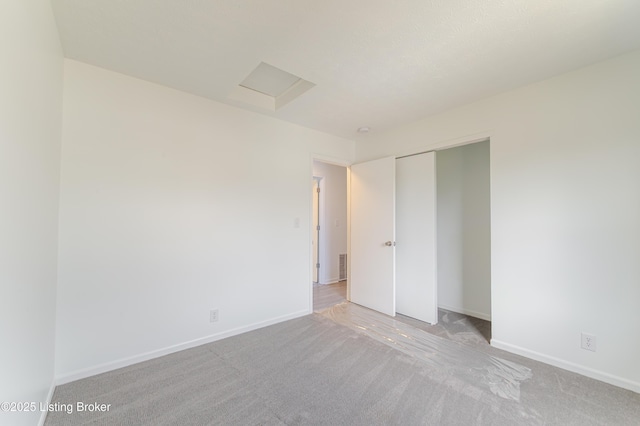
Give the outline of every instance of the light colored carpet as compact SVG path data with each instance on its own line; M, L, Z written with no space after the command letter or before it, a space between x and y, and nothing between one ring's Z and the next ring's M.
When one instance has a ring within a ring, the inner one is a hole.
M322 316L402 352L447 375L459 379L461 393L469 385L490 391L494 394L506 399L520 401L520 383L532 378L531 369L502 358L490 355L463 344L431 334L393 318L352 303L345 302L319 312Z
M505 399L480 386L462 381L455 375L317 314L300 318L58 387L52 403L98 402L112 405L107 413L50 412L45 425L295 425L300 424L341 425L638 425L640 417L640 395L501 351L504 358L530 368L532 377L520 383L519 401Z

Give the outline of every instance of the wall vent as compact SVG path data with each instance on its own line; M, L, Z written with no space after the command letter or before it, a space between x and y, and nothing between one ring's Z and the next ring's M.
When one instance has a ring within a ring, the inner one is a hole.
M339 257L339 280L342 281L347 280L347 254L340 254Z

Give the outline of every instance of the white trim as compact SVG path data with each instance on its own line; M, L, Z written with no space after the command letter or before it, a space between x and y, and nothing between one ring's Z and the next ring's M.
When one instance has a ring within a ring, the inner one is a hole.
M320 285L328 285L336 283L340 281L339 277L333 277L326 280L319 282Z
M339 166L348 167L352 165L354 161L345 160L341 158L328 156L320 154L312 153L311 156L311 162L313 166L313 160L317 161L330 164ZM313 170L312 173L313 175Z
M209 343L282 322L310 314L310 310L305 310L278 317L268 320L236 328L179 344L129 357L64 374L56 377L55 384L61 385L107 372L166 355L199 346Z
M491 339L491 346L538 361L591 378L638 393L640 393L640 383L597 370L557 358L504 342L495 339Z
M492 130L486 130L484 131L451 139L430 143L429 142L422 144L396 152L395 158L420 154L425 152L436 151L468 145L485 141L490 140L493 132ZM369 159L362 160L359 162L369 161L376 158L371 158Z
M44 403L47 407L51 402L55 389L56 388L55 381L52 381L49 391L44 402ZM38 426L43 426L45 423L48 412L47 410L43 410L45 411L41 411L41 415L38 424Z
M314 262L313 255L313 244L311 245L312 249L312 257L311 261L312 269L312 275L316 263L320 263L320 268L317 268L317 281L311 281L313 282L322 283L324 259L325 258L323 250L325 238L324 231L325 233L324 218L324 213L323 209L324 203L324 197L325 189L324 176L315 175L313 172L313 162L312 164L312 178L314 182L317 182L317 187L320 192L318 193L312 193L312 211L310 219L311 229L311 241L317 236L316 246L315 250L317 251L317 262ZM317 225L320 226L320 231L316 230L314 226L313 215L314 215L313 208L314 197L318 197L318 220Z
M347 275L346 296L346 300L351 301L351 246L351 169L350 165L347 169Z
M313 237L313 196L312 191L306 191L309 195L308 208L308 219L309 223L308 230L308 239L309 257L308 261L309 271L308 282L309 298L308 311L313 313L313 297L314 271L315 265L313 265L313 243L312 245ZM309 175L311 178L311 188L313 188L314 174L314 158L312 154L309 159Z
M466 315L481 319L488 321L491 321L491 315L463 308L452 307L444 304L439 304L438 307L446 310Z

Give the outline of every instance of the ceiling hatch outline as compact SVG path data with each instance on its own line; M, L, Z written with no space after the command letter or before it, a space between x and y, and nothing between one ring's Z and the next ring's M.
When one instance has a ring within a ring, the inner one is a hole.
M262 62L229 94L228 98L234 100L273 112L294 100L307 91L316 85L295 75L264 62Z

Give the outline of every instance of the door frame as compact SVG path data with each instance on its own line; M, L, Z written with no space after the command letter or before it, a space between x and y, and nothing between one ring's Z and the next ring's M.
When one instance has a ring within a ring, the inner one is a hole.
M346 299L350 301L350 263L351 228L350 203L350 191L351 179L350 174L351 172L350 167L354 162L317 153L311 153L309 161L309 171L310 183L313 184L314 177L320 177L313 174L313 163L316 161L346 168L347 180L347 222L346 226L347 238L347 290ZM313 314L313 248L311 243L313 236L312 224L309 227L309 258L308 262L309 268L309 276L308 280L309 286L309 305L308 312ZM309 219L309 223L313 224L313 200L310 196L308 209ZM321 186L321 196L320 202L322 203L323 191ZM322 222L322 216L320 216L318 221Z
M465 138L456 139L449 144L444 144L433 150L436 154L441 151L445 151L450 149L462 147L479 143L488 142L489 158L489 163L488 165L489 175L489 241L491 242L493 223L492 213L492 206L491 197L493 193L491 185L491 166L492 138L488 133L483 137L478 137L473 139ZM450 310L453 312L461 313L461 314L484 320L489 321L491 326L491 330L493 330L494 320L493 314L494 298L493 276L491 276L489 288L490 308L488 318L482 313L465 311L464 309L460 310ZM489 248L489 270L492 270L493 254L493 247L490 243ZM436 193L436 200L437 198L437 191Z
M320 191L311 195L317 198L318 205L317 210L318 219L317 224L321 228L318 230L313 228L313 219L312 222L312 239L315 232L316 244L315 250L317 254L316 262L322 266L321 243L325 238L322 234L324 230L324 210L323 212L324 205L324 176L318 176L314 175L313 178L314 184L313 188L317 188L315 187L317 181L317 187ZM315 283L321 283L321 268L317 268L317 281L312 281ZM312 260L312 270L313 272L314 263ZM312 208L313 210L313 202L316 201L312 199ZM312 210L312 219L314 212ZM314 253L312 251L312 259Z

